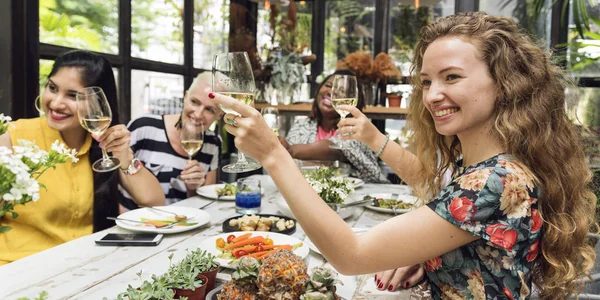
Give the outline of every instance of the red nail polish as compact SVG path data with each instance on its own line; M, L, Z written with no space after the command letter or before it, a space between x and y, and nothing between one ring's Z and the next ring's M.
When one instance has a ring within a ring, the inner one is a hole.
M209 98L214 99L215 98L215 94L212 92L211 92L208 94Z
M406 281L403 283L403 286L406 290L409 286L409 283L410 282Z
M382 284L379 278L377 281L377 284L378 286Z
M374 276L374 277L377 282L377 275Z
M383 283L379 283L378 286L379 289L382 289L383 287Z
M393 291L393 286L390 284L388 287L388 291L391 291L389 292Z

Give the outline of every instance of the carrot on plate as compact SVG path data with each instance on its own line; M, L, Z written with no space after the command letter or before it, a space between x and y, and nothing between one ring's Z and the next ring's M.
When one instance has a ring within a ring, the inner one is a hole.
M236 243L233 243L223 248L223 250L229 250L234 248L238 248L243 246L256 244L260 242L264 242L264 237L262 236L257 236L255 237L249 238Z
M286 244L282 245L264 245L262 246L264 250L277 249L293 250L293 249L292 245Z
M243 234L233 239L232 240L233 243L236 243L249 238L252 234L253 233L245 233L247 234Z

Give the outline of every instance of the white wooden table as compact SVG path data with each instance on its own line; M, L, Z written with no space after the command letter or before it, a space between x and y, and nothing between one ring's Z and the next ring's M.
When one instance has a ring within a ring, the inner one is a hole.
M110 232L128 232L116 226L105 230L55 247L4 266L0 267L0 299L12 300L22 297L33 298L45 290L51 299L115 299L117 294L126 290L127 285L138 286L141 282L136 273L142 271L142 279L150 279L151 274L160 274L165 273L169 265L168 255L174 253L173 261L177 262L185 256L185 249L195 249L200 242L206 238L223 232L220 224L225 219L236 215L234 201L218 201L205 209L211 216L210 224L194 230L178 234L166 235L158 246L148 247L125 247L97 246L94 241ZM338 294L346 299L409 299L408 291L397 292L377 291L372 275L354 276L340 276L344 286L338 286ZM356 207L354 215L345 221L354 228L369 228L393 216ZM280 195L269 175L254 175L261 179L265 192L262 203L261 213L278 213L274 200ZM388 192L402 192L401 187L396 185L366 184L355 191L360 194ZM195 196L174 204L178 206L200 207L213 200ZM327 264L322 256L311 251L308 257L309 271L313 266ZM301 240L305 240L305 234L299 224L293 236ZM219 272L218 279L224 281L230 278L229 271Z

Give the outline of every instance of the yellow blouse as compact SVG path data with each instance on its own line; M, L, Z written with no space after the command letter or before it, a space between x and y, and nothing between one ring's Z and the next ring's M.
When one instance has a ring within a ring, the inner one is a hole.
M46 189L40 187L40 196L39 201L15 206L15 210L19 215L14 221L9 213L0 220L0 224L11 226L11 230L5 233L0 233L0 265L8 263L83 236L93 233L93 178L89 160L89 151L92 139L88 133L85 143L78 151L79 162L73 164L70 160L63 164L58 164L55 170L49 168L37 181L45 185ZM12 123L14 126L8 128L12 144L17 145L18 138L33 141L42 149L48 151L55 140L65 143L59 132L49 127L45 118L22 119Z

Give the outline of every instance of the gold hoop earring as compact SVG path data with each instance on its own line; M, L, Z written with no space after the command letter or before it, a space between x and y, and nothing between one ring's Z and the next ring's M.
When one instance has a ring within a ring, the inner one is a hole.
M39 97L38 95L34 101L34 105L36 109L40 115L40 116L44 116L45 114L45 112L43 111L41 102L42 98L40 94Z

